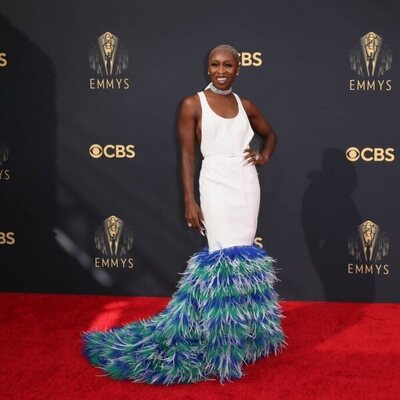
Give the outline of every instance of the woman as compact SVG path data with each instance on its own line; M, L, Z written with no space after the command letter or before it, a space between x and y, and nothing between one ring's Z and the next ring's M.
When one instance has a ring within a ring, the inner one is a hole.
M154 317L105 332L91 332L84 334L85 352L90 361L114 378L161 384L191 382L218 377L221 382L241 377L243 365L280 350L286 345L281 326L282 315L277 295L273 288L276 279L271 260L264 251L253 245L257 224L260 194L258 179L255 164L262 165L268 162L275 147L276 139L274 132L254 104L232 93L232 85L239 72L239 55L232 46L222 45L211 50L208 61L208 72L211 83L204 91L183 100L179 117L179 133L182 149L182 176L186 209L185 214L188 225L207 236L208 248L193 255L175 293L166 308ZM200 143L203 159L200 177L200 208L194 197L195 152L196 142ZM264 140L264 148L260 153L248 148L254 129Z

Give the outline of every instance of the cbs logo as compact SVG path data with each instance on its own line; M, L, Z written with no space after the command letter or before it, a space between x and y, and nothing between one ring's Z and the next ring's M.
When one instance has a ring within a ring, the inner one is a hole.
M114 145L110 144L103 146L98 145L100 144L92 144L89 149L89 153L91 157L96 159L101 157L112 158L129 158L131 159L135 157L134 145L130 144L131 145L118 145L120 144Z
M253 66L257 67L262 65L262 61L261 57L262 53L260 52L252 52L254 53L246 52L241 52L239 53L240 57L240 65L243 67L249 66Z
M7 64L6 53L0 52L0 67L4 67L8 65Z
M0 245L14 245L15 243L15 233L13 232L0 232Z
M358 161L361 157L361 160L368 162L374 161L375 162L379 162L383 161L390 162L394 161L395 157L394 152L394 148L373 148L367 147L361 150L355 147L351 147L346 150L346 157L349 161L353 162Z

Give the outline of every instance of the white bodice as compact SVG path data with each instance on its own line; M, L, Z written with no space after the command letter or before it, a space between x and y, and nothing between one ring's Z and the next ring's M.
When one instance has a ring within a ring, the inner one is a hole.
M202 108L202 117L201 128L202 132L201 151L204 157L199 179L200 201L210 251L235 246L251 245L254 240L257 224L260 196L260 191L257 173L255 166L244 162L244 150L248 148L254 133L240 99L235 93L234 95L238 105L238 114L232 118L225 118L218 115L211 109L203 92L198 92Z
M205 96L204 92L198 92L202 108L201 129L201 150L203 157L220 154L239 153L243 153L244 149L248 148L251 140L254 134L247 116L239 96L233 93L238 105L238 112L236 116L232 118L225 118L218 115L211 109Z

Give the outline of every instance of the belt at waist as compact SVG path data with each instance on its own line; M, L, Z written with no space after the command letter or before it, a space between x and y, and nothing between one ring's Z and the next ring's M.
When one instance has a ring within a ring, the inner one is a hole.
M202 155L204 159L221 158L236 158L240 157L243 158L245 154L243 153L245 152L228 152L224 153L218 153Z
M218 179L229 177L234 173L236 183L240 179L244 195L248 201L248 198L246 176L248 177L248 169L251 168L255 169L255 166L247 163L244 158L246 154L242 151L240 152L236 152L216 153L205 155L202 161L203 165L201 175L203 174L203 166L205 169L205 175L213 182L212 174L215 173ZM228 173L224 172L225 167Z

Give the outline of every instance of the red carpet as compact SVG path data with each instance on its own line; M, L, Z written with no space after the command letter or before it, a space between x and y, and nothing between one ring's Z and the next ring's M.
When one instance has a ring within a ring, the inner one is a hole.
M162 309L169 300L164 298L141 298L63 295L23 294L2 293L0 297L0 398L10 400L57 400L62 399L75 400L127 400L131 399L150 400L213 400L258 399L311 400L378 399L391 400L400 399L400 304L338 303L306 302L282 302L285 314L284 327L289 345L283 353L260 361L246 368L246 375L243 379L223 385L216 381L165 387L116 381L100 376L102 371L93 367L81 356L80 331L85 330L105 328L148 316Z

